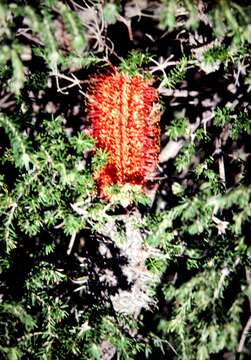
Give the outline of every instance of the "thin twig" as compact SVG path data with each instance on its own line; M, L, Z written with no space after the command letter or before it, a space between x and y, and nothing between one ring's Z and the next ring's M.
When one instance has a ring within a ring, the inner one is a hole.
M246 324L242 333L238 348L237 352L240 353L242 352L244 347L246 338L249 332L250 332L251 326L251 316L250 316Z
M244 328L242 333L238 347L237 352L240 353L243 351L247 335L250 333L251 327L251 315L250 315ZM246 277L248 285L250 285L251 283L251 278L249 270L248 271L247 267L245 268L246 272ZM251 297L247 298L249 299L250 313L251 311Z
M131 41L133 41L133 36L131 24L131 19L129 19L129 20L120 15L117 15L117 19L120 23L121 22L127 27L129 39Z
M215 152L216 154L219 153L221 154L219 158L218 161L219 170L219 174L221 181L225 188L226 184L226 181L225 168L223 155L221 153L222 151L221 147L222 143L221 139L217 138L216 139L216 148Z
M245 269L245 270L247 282L250 287L251 285L251 275L249 270L246 266ZM251 296L248 297L249 302L250 312L251 314Z
M78 86L80 90L78 91L85 95L81 90L82 90L81 82L82 83L86 83L89 81L87 80L81 80L77 78L74 74L71 74L72 77L66 76L68 75L61 74L56 71L51 74L53 77L54 75L56 79L57 91L65 95L68 95L69 93L69 92L64 90L71 88L75 86ZM61 78L70 82L70 84L63 87L60 87L59 80L57 79Z
M43 332L40 331L32 333L28 334L25 334L24 336L17 338L17 340L18 342L23 340L26 339L30 338L34 336L44 335L43 334L45 333Z
M25 29L19 29L17 32L16 36L22 36L41 46L45 45L44 44L41 40L33 36L32 34L31 34L27 32L31 29L29 28Z
M15 100L9 100L9 98L10 98L12 94L10 93L9 93L5 95L0 99L0 109L3 108L1 109L5 109L11 106L12 105L16 104Z
M70 255L74 244L76 238L76 234L78 233L74 232L71 237L67 252L67 255Z

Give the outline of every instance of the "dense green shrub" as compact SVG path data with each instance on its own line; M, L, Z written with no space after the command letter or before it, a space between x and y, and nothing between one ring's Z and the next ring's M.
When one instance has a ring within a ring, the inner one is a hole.
M250 140L251 128L249 99L251 86L250 76L251 8L247 1L164 0L160 1L21 1L14 2L2 1L0 5L0 76L0 229L1 233L0 284L0 351L2 359L148 359L152 358L192 360L251 358L251 256L250 227L251 207ZM121 191L112 203L98 198L93 173L107 161L108 154L99 149L95 151L95 140L88 134L89 124L85 108L88 84L94 73L107 71L112 65L117 66L126 74L140 74L150 79L159 92L161 109L161 149L159 169L149 195L133 193L133 204L126 203L127 190ZM128 270L132 264L130 251L143 255L142 268L129 270L147 278L142 291L138 278L130 283ZM121 305L119 300L122 295L130 296L130 302ZM128 247L136 240L136 247ZM139 296L131 295L134 290Z

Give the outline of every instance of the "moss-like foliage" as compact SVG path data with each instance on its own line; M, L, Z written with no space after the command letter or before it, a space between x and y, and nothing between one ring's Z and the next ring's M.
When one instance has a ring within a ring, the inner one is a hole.
M61 360L156 359L192 360L223 359L250 359L251 353L251 254L250 229L251 206L250 137L251 133L250 106L251 10L249 1L224 0L220 1L167 0L157 1L65 1L61 0L21 1L2 1L0 5L0 256L0 358L11 360L28 359ZM134 190L129 187L110 187L110 201L100 199L94 174L107 163L109 155L104 149L99 149L91 135L91 122L87 111L89 83L98 76L105 77L115 66L126 76L139 76L158 91L161 113L161 150L157 172L149 181L145 192Z

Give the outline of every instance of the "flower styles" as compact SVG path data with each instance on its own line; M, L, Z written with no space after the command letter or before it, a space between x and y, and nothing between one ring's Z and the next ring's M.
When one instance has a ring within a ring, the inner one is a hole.
M152 87L149 80L145 80L139 75L130 76L121 74L118 69L114 68L111 74L105 75L99 75L91 79L88 97L87 109L89 118L91 122L91 133L96 141L96 147L107 151L109 155L107 164L102 168L96 172L95 177L100 195L101 197L109 199L108 187L114 185L123 186L127 184L137 188L143 191L146 184L154 176L158 162L159 148L159 137L160 133L159 128L159 106L155 103L158 99L157 90Z

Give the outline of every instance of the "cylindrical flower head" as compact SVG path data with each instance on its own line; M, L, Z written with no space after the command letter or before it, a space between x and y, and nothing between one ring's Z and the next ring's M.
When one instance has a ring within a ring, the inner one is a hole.
M100 170L95 175L95 177L101 197L109 198L106 188L113 185L122 186L128 184L136 187L143 191L145 186L149 180L154 177L158 160L159 152L159 107L157 103L158 99L157 90L153 88L148 80L145 80L139 75L132 76L128 75L123 75L115 68L111 74L107 75L99 75L92 79L89 91L87 108L90 121L91 119L92 135L95 138L97 147L107 151L109 155L108 163Z

